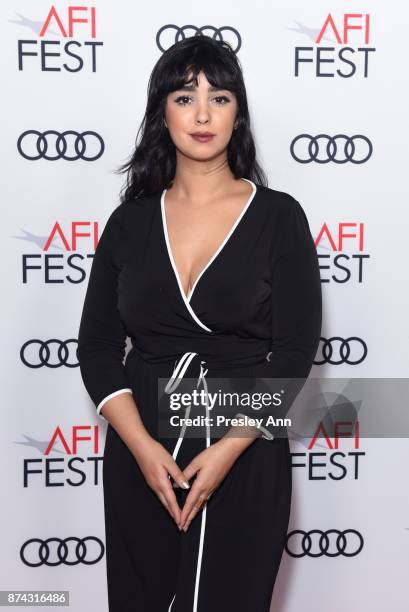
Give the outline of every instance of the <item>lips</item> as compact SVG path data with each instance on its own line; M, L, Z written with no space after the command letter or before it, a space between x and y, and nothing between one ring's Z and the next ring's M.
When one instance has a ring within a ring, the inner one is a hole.
M214 134L206 132L201 133L197 132L199 133L194 133L190 134L194 139L200 142L206 142L210 140L214 137Z

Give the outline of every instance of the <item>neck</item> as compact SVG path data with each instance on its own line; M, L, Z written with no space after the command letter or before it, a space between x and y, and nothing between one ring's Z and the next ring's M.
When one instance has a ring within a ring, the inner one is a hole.
M202 162L182 156L177 152L176 172L172 185L169 189L176 198L199 204L203 202L207 202L211 199L223 194L230 185L236 180L231 171L225 156Z

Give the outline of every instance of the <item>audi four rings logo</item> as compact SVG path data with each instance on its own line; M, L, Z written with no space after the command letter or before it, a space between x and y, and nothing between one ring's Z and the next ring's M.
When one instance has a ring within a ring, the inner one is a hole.
M31 161L35 161L41 158L50 161L61 159L68 161L75 161L79 159L86 161L95 161L101 157L105 148L104 142L101 136L95 132L89 130L81 133L71 130L67 130L61 133L55 130L49 130L42 132L35 130L27 130L20 135L17 142L17 148L20 154L26 159Z
M322 164L328 163L331 161L338 164L343 164L349 162L356 164L360 164L364 163L371 157L373 149L372 143L366 136L358 134L351 137L344 134L338 134L331 136L324 134L320 134L313 136L306 134L301 134L291 141L290 151L293 158L300 163L309 163L313 161ZM297 144L300 153L302 157L297 156L295 149ZM338 152L341 158L336 158Z
M52 339L45 341L37 339L33 339L26 342L21 348L20 353L20 357L25 366L32 368L39 368L45 366L51 368L57 368L63 366L73 368L79 366L77 354L77 347L78 341L75 339L70 339L65 341L61 341L57 339ZM52 355L50 348L53 344L55 348Z
M188 37L204 35L220 41L228 39L227 41L232 47L234 52L237 53L241 47L241 37L238 31L234 28L230 26L223 26L219 28L209 25L199 27L192 25L187 25L180 27L173 24L168 24L161 27L158 31L156 37L156 43L159 49L163 52L172 45ZM165 46L165 38L167 45Z
M364 545L363 536L356 530L352 529L348 529L341 531L334 529L330 529L324 532L317 529L307 532L300 530L294 530L287 534L287 538L285 546L286 552L291 556L297 558L305 556L316 558L324 555L328 557L334 557L342 555L348 557L353 557L360 553Z
M338 365L342 363L346 363L350 365L357 365L365 359L368 351L366 343L360 337L350 337L345 339L341 337L334 336L330 338L319 338L322 342L321 346L322 358L321 360L315 359L313 363L317 365L321 365L327 363L334 365ZM333 353L337 342L338 344L338 358L332 360ZM351 351L351 350L355 348L356 356L350 360Z
M37 538L33 538L25 542L21 548L20 553L20 557L24 564L31 567L37 567L44 565L53 567L62 564L72 566L82 563L88 565L97 564L103 556L105 549L103 542L99 538L91 536L83 538L78 538L73 536L62 539L53 537L43 540ZM90 545L91 542L95 543Z

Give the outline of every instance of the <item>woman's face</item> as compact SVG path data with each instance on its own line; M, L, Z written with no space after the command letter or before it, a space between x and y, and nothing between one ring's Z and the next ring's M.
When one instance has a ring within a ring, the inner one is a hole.
M200 72L197 76L198 82L197 86L193 83L185 84L183 88L175 91L167 96L165 111L165 118L172 141L180 152L193 159L208 159L217 155L227 148L234 128L237 111L237 103L236 96L228 90L213 89L209 83L204 73ZM205 133L210 133L214 136L206 141L200 141L192 137L192 133Z

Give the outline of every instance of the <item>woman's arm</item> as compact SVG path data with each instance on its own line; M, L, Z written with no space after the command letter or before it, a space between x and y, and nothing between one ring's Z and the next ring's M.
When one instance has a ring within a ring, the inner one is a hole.
M79 328L77 353L83 382L101 418L108 421L125 443L138 463L148 483L176 521L179 521L180 510L172 487L169 480L168 474L182 486L185 481L183 474L171 456L163 446L150 436L143 423L132 393L132 386L123 363L126 344L126 330L117 307L118 293L118 276L122 265L120 253L123 239L122 218L126 204L121 204L111 213L97 246L92 264Z
M282 413L287 411L301 389L311 370L320 340L322 320L322 299L321 284L317 252L306 215L300 204L291 196L287 196L283 217L280 221L280 230L279 235L272 245L270 256L271 282L271 351L265 362L256 367L257 379L264 378L290 379L283 382L287 396ZM257 436L273 441L275 431L273 426L263 426L257 427L231 427L222 439L234 450L243 451ZM264 422L269 414L268 408L258 412L250 410L244 414L239 412L234 416L263 417ZM257 386L257 391L272 392L270 388Z
M92 264L79 327L77 353L83 382L96 407L97 413L106 420L101 410L109 400L111 406L116 403L112 399L124 393L133 394L123 363L126 343L126 332L117 307L117 281L120 270L120 252L122 236L122 217L124 205L120 205L110 215L96 248Z
M298 201L291 197L287 204L288 210L278 242L273 245L271 254L272 302L271 308L272 316L272 332L271 351L267 360L256 369L258 378L268 378L291 379L283 383L287 397L284 405L285 409L280 416L285 416L309 375L320 340L322 320L322 297L320 273L317 252L306 215ZM274 440L275 430L273 426L261 426L262 437L268 440ZM264 420L268 415L268 410L263 412Z

